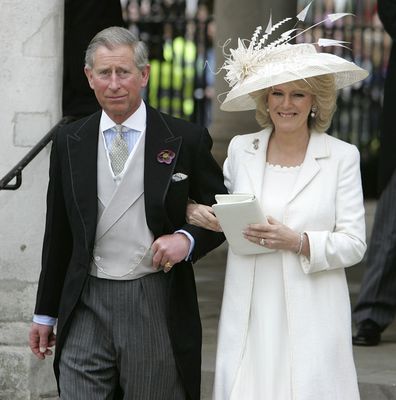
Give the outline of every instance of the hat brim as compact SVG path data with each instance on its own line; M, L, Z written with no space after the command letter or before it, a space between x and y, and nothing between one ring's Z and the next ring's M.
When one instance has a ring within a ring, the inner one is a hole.
M232 88L219 108L224 111L243 111L256 109L256 104L251 95L254 92L274 86L294 81L327 74L334 74L335 80L336 88L340 89L353 84L364 79L368 76L368 72L355 64L340 57L327 53L314 53L310 54L304 54L302 58L294 57L289 61L286 53L282 62L264 64L254 74Z

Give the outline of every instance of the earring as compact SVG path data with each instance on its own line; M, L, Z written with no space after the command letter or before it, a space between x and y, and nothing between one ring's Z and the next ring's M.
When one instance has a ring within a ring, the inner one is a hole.
M314 118L316 117L317 111L318 111L316 106L312 106L311 112L310 115L313 119Z

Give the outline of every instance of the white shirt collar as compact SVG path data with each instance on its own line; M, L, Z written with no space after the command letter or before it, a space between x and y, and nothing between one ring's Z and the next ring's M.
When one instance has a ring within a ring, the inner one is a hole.
M127 127L141 132L145 131L146 127L146 117L147 119L146 111L146 107L144 101L142 100L137 110L127 119L121 124ZM115 126L116 124L106 113L103 109L102 111L100 122L100 130L103 132Z

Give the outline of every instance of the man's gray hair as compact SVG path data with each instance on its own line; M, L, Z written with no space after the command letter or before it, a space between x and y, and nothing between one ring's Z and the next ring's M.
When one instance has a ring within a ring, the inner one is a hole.
M94 55L99 47L105 47L110 50L111 50L119 46L128 46L132 49L134 57L134 62L137 68L141 71L148 63L148 53L147 46L141 41L131 32L125 28L114 26L105 29L97 33L88 46L85 56L85 64L87 68L92 69L94 61Z

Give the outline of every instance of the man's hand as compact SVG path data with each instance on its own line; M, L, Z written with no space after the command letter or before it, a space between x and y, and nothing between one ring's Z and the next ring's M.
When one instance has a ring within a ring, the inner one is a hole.
M151 248L153 253L153 267L157 269L164 265L164 271L167 272L171 269L173 265L183 260L187 257L189 251L190 245L190 241L186 235L182 233L176 233L172 234L166 235L160 237L153 243Z
M51 326L39 324L33 322L30 329L29 336L29 343L31 350L36 357L40 359L45 359L46 356L52 355L52 350L49 348L54 346L56 341L56 336L53 332L53 327Z

